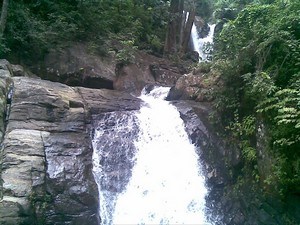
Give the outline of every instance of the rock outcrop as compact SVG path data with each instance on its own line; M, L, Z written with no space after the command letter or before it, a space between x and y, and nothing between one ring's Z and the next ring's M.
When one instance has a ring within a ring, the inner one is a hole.
M9 94L12 87L11 70L12 72L11 66L8 61L4 60L0 60L0 142L1 142L4 135L7 116L8 111L9 109L7 108L8 104L7 104L10 98Z
M186 125L186 129L192 141L198 148L198 153L203 164L209 190L208 197L208 210L212 220L221 225L258 225L285 224L283 203L271 197L264 199L257 193L253 194L253 187L260 187L245 180L237 186L242 160L239 150L229 149L224 140L216 135L217 132L208 119L211 110L209 101L211 101L210 91L220 85L219 76L207 67L196 70L192 73L182 76L183 71L169 65L163 60L155 62L154 58L143 56L137 64L123 66L113 81L116 90L94 89L83 87L71 87L64 84L23 76L31 76L20 67L11 65L5 60L0 61L0 136L1 140L0 161L0 224L7 225L43 224L48 225L71 224L99 224L101 219L99 213L98 187L94 178L92 156L94 147L100 146L102 150L100 174L94 173L102 178L97 181L102 190L119 193L125 188L131 174L135 150L132 141L138 134L138 127L133 114L140 107L141 101L129 93L137 94L144 85L149 84L149 90L156 84L164 85L173 87L168 97L179 110L180 114ZM299 210L297 199L293 199L293 204L287 205L287 209L296 215ZM260 148L264 149L266 135L258 136ZM97 132L97 127L101 127L101 139L91 140ZM260 152L260 158L270 158L264 152ZM114 199L108 199L108 204L114 205ZM259 169L264 169L265 164L259 164ZM120 150L124 146L128 151ZM119 127L126 126L125 131ZM125 120L131 122L126 125Z
M138 93L148 84L155 84L167 86L173 86L176 82L186 71L178 66L172 65L168 60L149 55L141 51L136 53L135 58L135 62L127 65L118 64L116 70L116 78L114 82L114 89L134 93Z
M81 43L73 43L69 47L61 49L60 51L54 50L48 53L40 64L32 65L30 69L35 73L40 75L44 79L58 82L66 84L72 86L81 86L91 88L101 88L112 89L115 76L115 68L116 64L114 56L103 57L96 54L91 53L88 45Z
M205 102L212 101L213 97L212 93L213 93L214 88L217 88L219 80L219 75L212 71L207 71L202 68L202 69L194 71L188 74L186 74L180 77L170 91L167 98L169 100L193 100L197 102Z
M109 54L105 56L91 53L88 45L81 43L73 43L68 47L63 48L59 51L50 51L39 64L29 66L30 70L41 77L43 79L58 82L72 86L79 86L96 89L112 89L121 91L125 91L138 94L146 84L151 84L155 83L168 86L174 85L179 77L187 71L185 69L172 64L169 60L153 56L141 51L134 52L134 62L125 65L117 62L115 55L116 53L113 51ZM18 66L13 67L17 74L24 74L24 70Z
M9 77L10 72L7 67L0 71L3 76L8 78L1 86L3 103L1 108L6 108L7 94L11 80L14 85L14 93L11 104L9 118L6 128L4 140L2 144L0 161L1 165L0 208L0 224L86 224L99 224L98 202L98 189L92 171L92 145L91 134L93 130L91 126L94 115L103 112L134 110L139 109L140 101L127 93L103 89L99 90L80 87L73 88L63 84L38 79L23 77ZM1 124L3 130L6 124Z

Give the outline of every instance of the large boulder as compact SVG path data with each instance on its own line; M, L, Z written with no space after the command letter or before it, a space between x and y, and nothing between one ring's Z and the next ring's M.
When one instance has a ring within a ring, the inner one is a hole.
M128 65L119 65L117 69L116 70L117 77L114 83L114 89L117 90L125 91L131 93L138 94L142 90L144 86L150 83L155 83L155 81L148 69L141 66L137 64L130 64Z
M113 82L115 78L115 58L113 55L104 57L94 54L89 50L89 46L87 44L79 43L73 43L68 47L64 48L59 51L55 50L50 51L44 58L40 65L32 65L31 70L35 73L40 75L44 79L60 82L72 86L80 86L92 88L100 88L113 89Z
M49 224L60 224L64 223L81 224L85 221L91 224L97 224L98 216L98 208L97 187L92 175L92 154L91 141L87 129L86 114L81 96L68 86L57 83L17 76L14 80L14 96L12 102L10 115L7 127L5 139L3 143L3 152L2 173L4 200L8 202L19 203L19 209L18 216L13 224L17 224L21 217L28 224L34 220L38 223ZM20 204L20 199L24 200L24 204ZM80 103L72 105L72 102Z
M205 71L201 70L194 70L193 72L184 75L179 78L176 83L171 89L167 97L168 100L194 100L197 102L209 102L213 100L213 96L212 94L214 89L218 87L219 78L219 74L213 71Z
M142 51L140 51L135 53L135 62L130 64L118 64L116 68L116 78L114 82L114 89L128 92L137 94L148 84L156 84L166 86L172 86L176 84L177 79L186 71L177 65L173 65L170 61L150 55Z

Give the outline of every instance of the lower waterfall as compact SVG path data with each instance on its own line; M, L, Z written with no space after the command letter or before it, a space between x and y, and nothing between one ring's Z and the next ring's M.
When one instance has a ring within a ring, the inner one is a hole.
M167 87L156 87L149 93L143 92L140 98L145 102L139 111L132 115L118 116L110 114L104 117L95 130L93 142L94 152L93 156L94 166L94 174L99 188L100 214L103 225L134 224L140 225L145 224L190 224L201 225L212 224L207 222L205 214L205 198L207 191L204 178L201 174L201 167L195 147L190 141L179 113L176 108L164 100L169 90ZM107 130L104 125L107 119L113 121L113 125L109 128L112 139L120 137L120 142L116 145L108 143L103 136ZM114 166L106 165L109 161L106 155L114 153ZM108 183L116 180L108 176L112 172L121 185ZM123 143L124 139L131 140L132 145ZM125 155L126 159L118 160L119 155ZM138 132L133 132L134 128Z

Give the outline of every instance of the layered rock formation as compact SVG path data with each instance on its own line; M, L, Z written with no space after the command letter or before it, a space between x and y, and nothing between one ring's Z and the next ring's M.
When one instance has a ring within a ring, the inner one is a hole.
M0 224L99 224L98 205L98 191L92 172L92 161L91 126L93 114L104 112L127 110L135 110L139 108L139 100L126 93L102 89L98 90L78 87L73 88L63 84L31 78L21 77L10 78L10 71L2 66L1 75L5 78L1 84L2 96L2 108L7 108L6 102L10 81L14 84L14 93L11 104L9 117L1 150L1 177ZM4 130L5 124L1 123L1 129Z

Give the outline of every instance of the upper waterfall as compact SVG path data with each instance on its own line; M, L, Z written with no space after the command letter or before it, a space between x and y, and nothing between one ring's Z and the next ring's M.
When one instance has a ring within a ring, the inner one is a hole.
M140 98L145 102L141 109L135 115L135 120L139 129L136 139L132 140L136 150L135 155L131 160L135 162L132 170L132 174L126 187L119 193L102 188L105 177L105 172L100 168L105 167L103 158L108 149L102 149L101 138L101 127L96 128L98 133L94 139L94 156L96 165L94 165L95 176L98 181L100 196L100 207L102 219L102 224L108 225L125 224L199 224L203 225L208 224L205 214L205 198L207 191L204 178L201 174L201 166L194 146L190 141L185 129L179 113L176 108L164 100L170 88L158 87L153 90L149 93L144 92ZM126 151L123 146L112 146L120 149L117 151ZM116 135L114 132L120 133L120 130L115 129L111 135ZM124 121L126 126L132 124L132 117L129 123ZM119 129L129 129L123 126ZM106 145L107 148L111 147Z
M215 24L209 25L209 32L207 36L203 38L200 38L198 33L197 28L195 24L193 24L191 32L191 36L193 44L194 50L195 52L196 50L199 54L199 61L206 61L210 60L209 57L211 55L213 40L214 32L215 28Z

